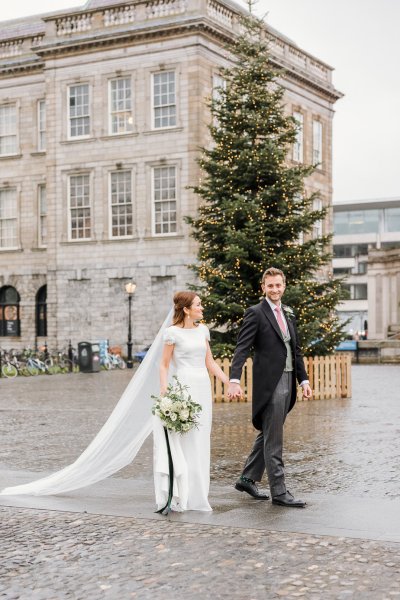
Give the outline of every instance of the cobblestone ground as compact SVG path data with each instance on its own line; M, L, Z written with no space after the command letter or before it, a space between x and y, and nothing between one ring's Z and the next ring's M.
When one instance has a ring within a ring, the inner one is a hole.
M305 598L309 600L358 598L363 600L394 599L400 597L399 545L347 539L207 526L100 516L47 513L41 511L4 509L0 513L2 517L2 541L0 555L0 597L10 600L44 600L153 599L178 600L189 598L194 600L213 599L262 600L280 598Z
M43 511L0 507L0 598L20 600L42 600L157 599L169 600L218 598L252 600L281 598L383 600L400 597L400 544L332 537L181 523L177 522ZM360 367L353 369L353 399L300 403L288 419L286 434L286 460L289 480L296 492L314 491L337 494L371 497L399 498L400 433L399 424L400 369L396 367ZM103 423L130 378L128 372L0 380L0 467L6 469L53 470L65 465L76 457ZM212 480L232 483L255 436L250 423L249 405L216 405L214 413ZM135 463L119 473L117 477L131 477L144 470L151 472L151 445L146 444Z

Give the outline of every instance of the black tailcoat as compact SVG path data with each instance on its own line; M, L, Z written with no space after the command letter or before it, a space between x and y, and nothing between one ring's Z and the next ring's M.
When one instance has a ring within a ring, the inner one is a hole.
M264 298L259 304L246 310L241 328L239 332L237 343L232 362L230 378L240 380L243 366L252 348L254 348L253 367L253 384L252 417L253 424L256 429L262 430L262 414L267 404L270 400L285 368L287 351L278 323L268 302ZM291 338L290 342L293 354L293 366L295 379L300 382L307 379L303 358L299 344L294 315L288 315L282 307L288 326ZM294 383L291 396L290 411L296 403L297 387Z

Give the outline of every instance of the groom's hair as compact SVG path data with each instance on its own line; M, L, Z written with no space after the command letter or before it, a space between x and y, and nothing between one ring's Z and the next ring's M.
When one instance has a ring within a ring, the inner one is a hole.
M282 277L284 285L286 282L286 278L282 270L279 269L274 267L269 267L263 273L261 282L263 285L266 278L266 277L279 275Z

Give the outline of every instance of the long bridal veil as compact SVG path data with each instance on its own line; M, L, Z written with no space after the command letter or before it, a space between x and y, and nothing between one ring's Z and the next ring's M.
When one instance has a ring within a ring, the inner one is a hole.
M163 347L163 332L171 323L173 310L171 310L160 329L152 345L107 421L90 444L74 463L53 474L30 483L7 488L1 491L0 495L49 495L62 493L84 487L106 478L130 463L134 458L152 430L153 418L151 412L152 403L151 394L159 394L159 382L158 369Z

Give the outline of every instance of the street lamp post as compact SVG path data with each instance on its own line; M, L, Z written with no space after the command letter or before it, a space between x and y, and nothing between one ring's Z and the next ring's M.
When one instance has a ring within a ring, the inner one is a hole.
M135 292L136 288L136 284L130 282L125 285L125 289L128 295L128 334L127 347L128 351L127 360L127 368L133 368L132 347L132 334L131 319L131 315L132 297Z

